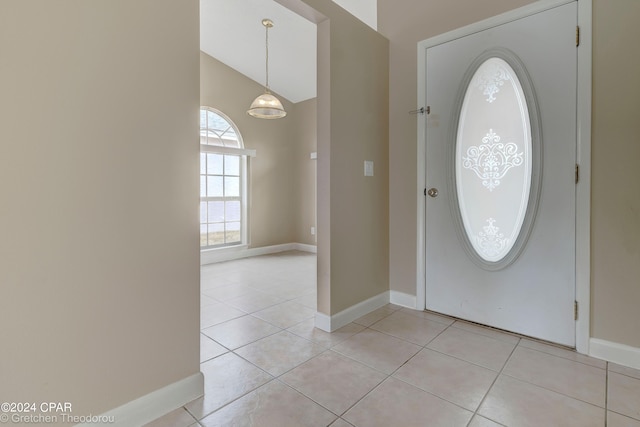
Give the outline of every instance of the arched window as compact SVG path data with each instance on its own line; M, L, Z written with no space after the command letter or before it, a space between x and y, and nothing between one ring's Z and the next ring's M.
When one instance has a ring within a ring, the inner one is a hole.
M230 119L219 111L208 107L201 107L200 112L200 245L202 249L247 244L246 217L247 184L246 179L247 156L255 156L255 150L245 150L240 132Z

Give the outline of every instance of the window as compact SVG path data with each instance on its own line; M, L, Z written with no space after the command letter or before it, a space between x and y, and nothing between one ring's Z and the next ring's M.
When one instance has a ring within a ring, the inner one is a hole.
M540 178L540 143L535 126L539 122L531 84L519 59L513 54L496 49L484 53L472 63L468 72L464 98L461 103L455 144L455 179L457 203L464 234L460 233L473 260L480 266L489 270L504 268L516 258L526 243L534 219L539 192L536 180Z
M200 245L202 249L246 244L246 195L247 191L246 180L247 156L254 156L256 151L244 149L241 136L237 128L228 117L216 110L208 107L202 107L200 111Z

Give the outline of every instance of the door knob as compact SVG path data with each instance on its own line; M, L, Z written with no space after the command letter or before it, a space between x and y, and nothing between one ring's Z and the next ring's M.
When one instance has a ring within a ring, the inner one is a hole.
M435 188L430 188L427 192L427 193L430 197L434 198L438 196L438 190Z

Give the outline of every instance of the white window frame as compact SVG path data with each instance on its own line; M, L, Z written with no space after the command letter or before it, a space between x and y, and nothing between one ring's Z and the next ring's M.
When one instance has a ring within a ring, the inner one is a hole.
M248 218L248 175L249 157L256 157L256 150L245 149L241 134L233 121L223 113L215 108L205 106L201 106L200 111L204 110L212 112L224 119L234 130L236 134L239 147L231 147L221 146L203 143L200 144L200 153L212 153L224 155L237 155L240 159L240 195L239 200L241 205L240 234L240 242L226 243L218 245L206 246L200 246L202 252L218 251L246 247L248 244L248 229L249 225ZM200 196L200 202L217 201L225 201L230 199L225 197Z

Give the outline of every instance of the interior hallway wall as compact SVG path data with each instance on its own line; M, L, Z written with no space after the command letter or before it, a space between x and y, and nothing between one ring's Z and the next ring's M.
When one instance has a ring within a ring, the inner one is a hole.
M637 163L640 158L640 108L638 104L640 97L640 57L637 53L637 44L640 39L640 2L633 0L618 0L614 2L603 0L594 0L593 55L592 192L592 337L640 348L640 253L640 168Z
M317 195L316 180L317 160L310 157L313 152L317 155L317 98L294 104L295 117L305 118L294 121L294 135L293 142L295 171L294 179L296 202L296 215L295 228L296 242L311 245L316 245L316 235L311 233L311 228L317 229L316 218L316 199Z
M388 117L389 113L388 72L389 67L388 40L334 3L322 0L304 0L305 5L314 9L310 15L324 15L318 22L318 139L317 143L318 153L318 312L330 316L388 290L389 241L388 236L389 219L388 212L389 195L388 164ZM374 161L374 177L364 177L364 160Z
M0 314L0 402L71 402L74 415L100 414L187 377L199 375L199 316L198 171L199 44L197 0L91 0L4 0L0 2Z

